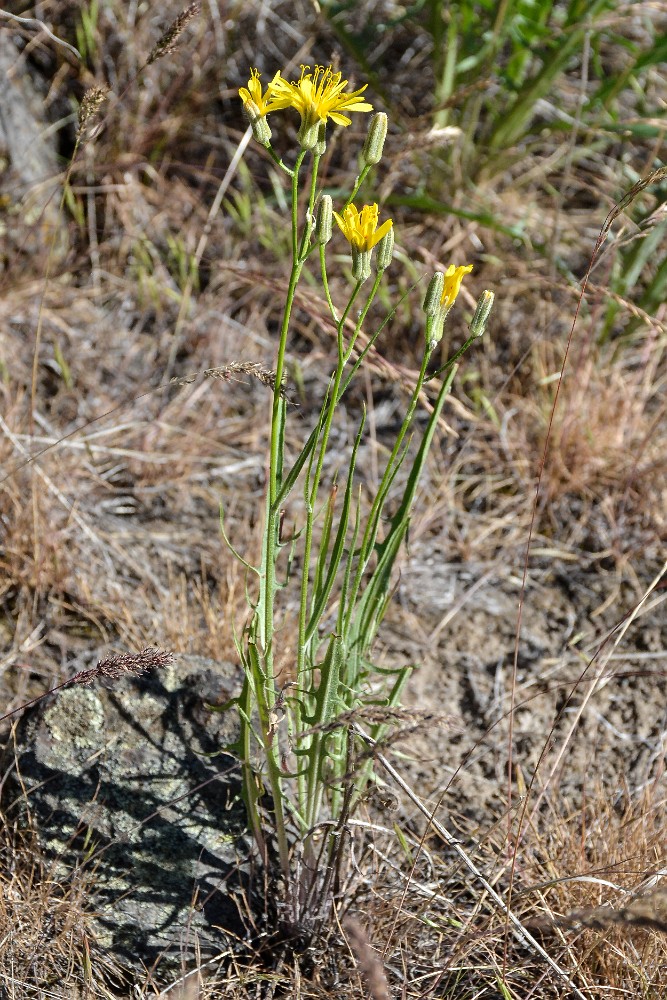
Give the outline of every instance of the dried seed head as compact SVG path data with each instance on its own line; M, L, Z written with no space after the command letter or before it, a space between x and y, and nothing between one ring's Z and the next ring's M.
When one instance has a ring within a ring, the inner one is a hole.
M87 141L93 138L97 132L98 124L96 120L102 105L107 98L109 91L106 87L93 86L84 93L79 109L78 116L77 139L79 143Z
M229 381L239 374L246 374L251 376L275 391L276 379L275 372L257 363L251 362L232 362L226 365L201 371L190 375L173 377L169 382L181 386L192 384L199 377ZM286 401L292 403L284 386L281 385L279 393Z
M107 658L98 662L94 668L77 673L68 683L73 684L89 684L100 676L115 680L127 674L137 675L154 668L163 668L173 660L173 653L153 647L149 647L138 653L125 653L113 654Z
M201 7L199 0L196 0L181 12L163 34L151 51L147 61L147 66L166 55L174 51L179 37L187 25L194 17L200 13Z

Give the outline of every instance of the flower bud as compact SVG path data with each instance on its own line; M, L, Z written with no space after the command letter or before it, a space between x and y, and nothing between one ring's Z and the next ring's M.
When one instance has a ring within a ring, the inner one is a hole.
M300 145L303 150L313 150L317 145L319 140L320 122L311 123L305 118L304 118L297 134L297 138Z
M326 121L320 121L318 128L317 141L313 149L313 153L318 156L322 156L326 150Z
M271 131L267 121L266 116L262 114L259 108L252 99L244 101L243 109L247 117L252 130L253 136L258 143L266 147L270 146L271 138Z
M427 290L423 305L423 309L427 316L436 316L440 309L442 296L444 287L444 276L442 272L436 271L432 277Z
M476 337L480 337L484 334L488 319L494 303L494 293L488 290L484 290L478 301L474 314L469 325L469 329L472 336Z
M387 114L380 112L374 115L370 122L368 133L361 152L361 159L363 166L369 166L377 164L381 159L387 131L388 123Z
M315 227L314 231L316 240L320 245L324 245L328 243L332 237L333 214L332 201L331 196L324 194L321 198L317 209Z
M426 331L426 338L428 350L431 351L435 348L442 338L444 329L444 324L446 316L443 310L439 310L435 316L429 316L427 320Z
M376 255L376 268L378 272L383 271L389 266L393 257L394 247L394 229L393 225L377 244Z
M351 244L352 262L352 274L355 279L360 282L364 282L371 275L371 251L365 250L360 250Z

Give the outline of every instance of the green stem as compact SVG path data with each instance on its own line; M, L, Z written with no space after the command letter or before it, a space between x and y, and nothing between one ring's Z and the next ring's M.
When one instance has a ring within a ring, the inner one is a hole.
M299 258L303 261L310 250L310 240L314 225L314 206L316 194L316 188L319 165L321 157L315 154L313 161L313 166L311 174L311 179L310 190L306 215L306 221L299 253Z
M305 680L309 644L306 638L308 615L309 569L312 550L314 520L318 493L327 447L345 368L350 357L365 317L375 296L382 277L381 272L376 277L368 299L360 314L348 347L344 350L343 335L344 325L361 288L361 282L357 282L337 326L338 357L331 390L329 394L324 425L322 429L317 460L312 482L308 475L305 490L306 516L305 539L299 610L297 672L300 686ZM299 796L299 814L305 818L305 831L310 828L318 811L323 789L319 766L322 734L314 735L309 755L307 774L298 782ZM334 669L328 657L320 672L320 686L328 685L332 689L322 704L326 708L337 695L340 649L334 659L338 665L335 678L327 674ZM321 702L321 692L319 688L315 700ZM300 693L306 698L308 693L304 690ZM336 315L331 304L332 315Z
M479 337L475 336L470 336L465 342L442 366L428 376L425 381L430 381L444 373L448 369L465 353L470 346Z
M338 324L338 317L330 292L326 267L326 248L324 243L319 245L320 264L323 286L328 306L335 323Z
M365 179L370 169L370 165L366 165L362 170L361 174L356 178L354 187L351 193L347 199L343 208L345 208L352 203Z
M411 423L426 376L426 371L431 354L431 350L427 347L424 354L417 382L401 427L386 465L382 479L369 513L360 549L360 556L349 599L348 606L351 615L354 608L362 581L363 575L373 550L373 536L376 532L379 518L389 485L394 473L394 465L401 449L403 441ZM346 632L349 625L349 620L346 624Z
M260 726L273 802L280 863L287 885L289 885L289 849L284 811L282 774L280 768L280 750L276 734L271 732L271 713L276 701L273 642L276 586L276 564L278 545L278 507L276 500L282 476L284 440L285 402L281 394L290 319L297 285L303 266L303 261L298 242L298 187L299 171L305 155L303 150L297 158L292 177L292 265L281 326L275 370L275 382L272 406L269 469L259 600L257 610L259 629L259 650L262 660L261 675L256 686L257 705L260 718Z
M312 541L315 509L325 454L346 361L349 356L344 353L343 348L342 332L345 320L361 288L361 283L357 282L340 321L337 325L338 359L331 392L328 395L327 410L323 428L315 472L311 484L308 476L305 489L306 519L303 566L301 584L299 620L299 641L297 657L297 677L301 680L305 668L306 652L306 628L308 617L308 598L309 568L312 549ZM352 344L358 332L358 327L352 339Z
M271 145L265 147L271 158L277 166L291 177L294 177L295 170L287 166L273 149Z

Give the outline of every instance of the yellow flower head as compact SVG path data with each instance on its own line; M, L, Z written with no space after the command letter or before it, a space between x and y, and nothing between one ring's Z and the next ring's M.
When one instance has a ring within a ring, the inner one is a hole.
M346 126L351 125L351 119L340 112L345 111L372 111L372 106L359 98L368 85L349 93L344 93L348 80L341 80L341 72L334 73L331 67L316 66L312 73L309 66L302 66L301 77L297 83L290 83L278 74L271 84L273 108L282 108L293 107L300 113L302 120L302 129L307 129L330 118L339 125Z
M239 88L239 95L250 118L263 117L276 107L273 88L281 73L277 72L263 95L260 79L260 74L257 69L251 69L251 75L247 88Z
M335 212L333 213L337 223L344 235L351 245L361 252L370 251L385 235L393 227L392 219L386 220L378 229L378 204L364 205L360 213L354 205L350 203L343 211L342 216Z
M447 310L453 304L459 293L462 281L464 276L472 271L473 265L458 266L453 265L449 265L444 275L444 286L441 301L441 306Z

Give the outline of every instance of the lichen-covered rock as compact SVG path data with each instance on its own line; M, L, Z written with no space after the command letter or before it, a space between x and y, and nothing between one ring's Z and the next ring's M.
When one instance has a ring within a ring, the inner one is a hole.
M236 936L243 932L231 889L238 883L249 849L237 765L231 756L217 752L235 739L237 726L235 712L213 713L206 705L221 704L239 692L241 677L237 667L194 656L177 656L167 668L139 677L128 676L114 683L70 687L25 715L18 728L12 772L3 792L5 810L30 816L44 855L57 879L66 881L78 867L89 870L96 942L124 964L139 968L191 967L198 949L203 960L226 949L226 931Z

